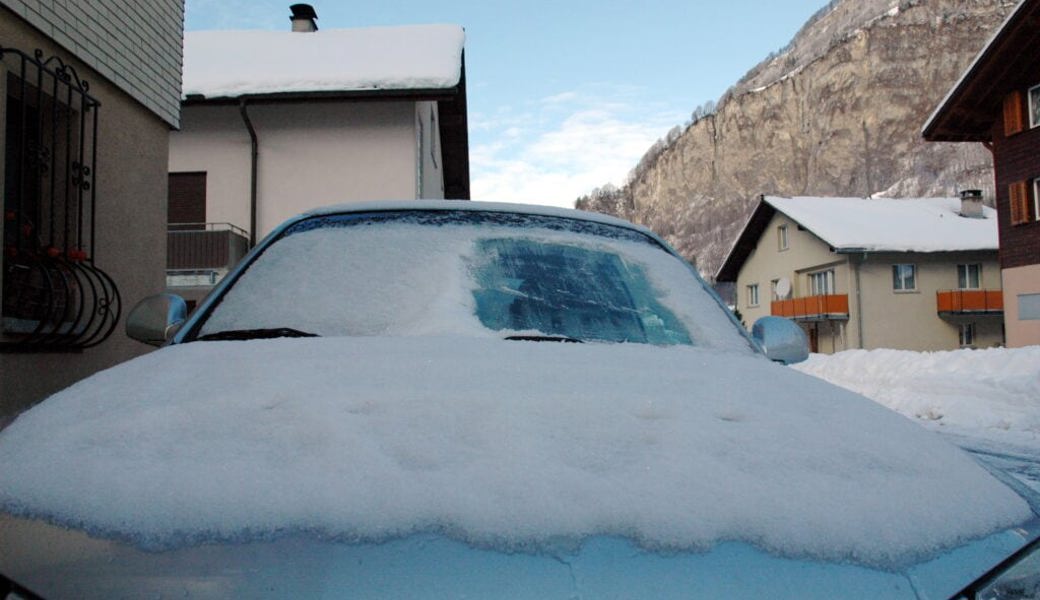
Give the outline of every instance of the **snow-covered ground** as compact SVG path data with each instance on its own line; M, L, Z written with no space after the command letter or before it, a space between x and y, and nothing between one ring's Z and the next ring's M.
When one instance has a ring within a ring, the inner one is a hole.
M947 435L964 447L1009 447L1040 453L1040 345L1014 349L1001 348L936 352L918 352L882 349L876 350L852 350L830 355L815 354L795 368L857 392L929 428Z

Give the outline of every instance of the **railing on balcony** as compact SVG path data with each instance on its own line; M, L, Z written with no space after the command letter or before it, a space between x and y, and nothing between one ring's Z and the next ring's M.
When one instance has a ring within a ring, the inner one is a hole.
M849 318L848 298L847 294L832 294L773 301L771 305L771 315L780 316L798 320L845 320Z
M212 286L245 255L249 248L248 233L244 230L229 223L177 223L168 225L167 244L167 281L169 286Z
M942 290L937 292L937 313L954 315L959 314L1003 314L1003 295L1002 290Z

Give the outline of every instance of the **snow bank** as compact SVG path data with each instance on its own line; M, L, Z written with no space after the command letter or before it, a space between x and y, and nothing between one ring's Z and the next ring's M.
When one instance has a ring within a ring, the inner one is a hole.
M725 540L742 540L783 555L893 565L1025 520L1030 514L1025 503L958 450L887 409L824 382L751 355L685 346L661 347L633 344L555 344L468 337L378 337L372 336L191 343L163 349L98 374L58 394L24 414L0 434L0 504L6 511L39 516L161 548L211 540L250 540L306 529L347 539L384 540L416 531L439 531L474 544L516 551L594 534L623 535L650 547L704 549Z
M1003 437L1008 441L1035 446L1040 445L1040 345L1014 349L995 348L975 350L967 349L945 352L916 352L896 350L851 350L828 356L816 354L794 368L862 394L906 416L938 426L973 432L982 437Z
M235 97L247 94L375 90L438 89L453 87L460 82L464 33L461 27L454 25L412 26L322 30L310 33L270 31L197 31L185 33L182 96L199 94L208 97Z

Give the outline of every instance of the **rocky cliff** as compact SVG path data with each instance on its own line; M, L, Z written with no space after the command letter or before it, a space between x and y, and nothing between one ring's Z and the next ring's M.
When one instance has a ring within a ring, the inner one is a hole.
M992 199L991 154L979 144L940 144L924 142L919 130L1013 6L1016 0L835 0L813 17L784 50L757 65L720 99L713 113L698 119L668 143L655 146L622 189L603 189L578 200L577 207L611 213L644 224L659 233L688 258L695 259L700 271L710 279L721 264L760 194L787 195L915 197L956 194L960 189L981 188Z

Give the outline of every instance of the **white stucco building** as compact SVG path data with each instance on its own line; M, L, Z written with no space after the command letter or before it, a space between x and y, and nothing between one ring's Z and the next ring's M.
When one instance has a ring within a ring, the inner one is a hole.
M170 283L210 284L237 259L250 237L254 242L289 217L315 207L356 201L469 198L468 134L463 29L455 25L441 25L318 30L314 12L308 5L293 5L292 31L201 31L185 33L181 130L170 136L170 261Z

